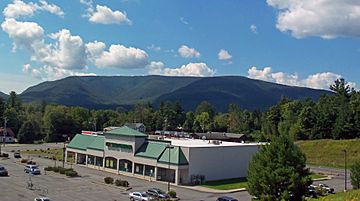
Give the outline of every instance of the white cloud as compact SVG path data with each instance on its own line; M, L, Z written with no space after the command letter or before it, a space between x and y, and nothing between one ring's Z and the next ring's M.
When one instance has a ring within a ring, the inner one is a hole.
M257 34L258 33L257 28L257 26L253 24L250 26L250 30L255 34Z
M152 44L146 48L150 49L148 50L159 51L161 50L161 47L160 46L156 46L153 44Z
M103 24L126 24L124 23L131 25L132 23L130 19L128 19L127 14L123 12L116 10L114 11L110 8L106 6L96 5L96 10L94 10L93 3L91 0L80 0L80 3L86 6L87 6L86 12L85 16L84 14L83 16L88 18L90 22L94 23Z
M318 36L325 39L332 39L341 36L360 37L360 28L359 24L360 18L360 1L356 0L282 0L267 0L267 4L279 10L279 13L277 17L277 23L276 27L282 32L290 32L295 38L302 38L310 36Z
M166 66L161 62L152 62L148 65L149 73L150 74L162 75L169 76L188 76L201 77L214 76L215 72L216 71L207 66L207 64L203 63L189 63L178 68L167 68L163 67Z
M104 51L99 57L95 59L95 62L94 62L96 66L104 68L108 67L115 68L124 68L128 69L133 68L141 68L145 67L148 63L147 58L148 60L148 54L143 50L137 48L131 47L126 47L122 45L111 45L109 49L109 51Z
M62 11L60 7L54 4L49 4L44 0L39 0L39 4L31 2L27 3L26 3L21 0L14 0L14 1L6 6L3 11L5 18L17 18L27 16L33 16L36 11L41 10L47 11L51 13L59 16L62 17L66 14Z
M223 60L227 61L231 59L232 58L232 54L231 56L228 51L223 49L221 49L218 54L218 58L219 60Z
M186 21L184 17L181 17L180 20L183 24L188 25L189 24L188 21Z
M90 61L93 62L95 62L95 59L97 59L102 56L103 52L106 47L105 43L96 41L92 42L90 42L85 45L86 47L86 52Z
M200 57L200 53L198 51L193 48L191 48L185 45L182 45L178 50L179 55L185 58L191 58L195 57L198 58Z
M72 70L65 69L54 67L48 66L44 66L40 68L34 68L29 64L25 64L23 67L23 72L39 80L46 81L56 80L70 76L96 76L96 74L94 73L89 73L79 72Z
M19 22L14 19L5 19L5 20L1 25L3 31L6 32L13 41L13 48L14 52L17 48L25 48L31 51L35 48L33 47L38 45L35 44L39 44L43 42L44 31L43 28L36 23L32 22Z
M251 67L248 71L248 76L249 78L273 82L280 84L295 86L307 87L319 89L329 89L329 86L334 83L335 80L341 78L342 76L338 74L330 72L325 72L313 74L304 79L300 79L297 74L290 74L282 72L272 72L271 67L266 67L262 70L255 67ZM356 84L352 82L348 82L349 86L356 88Z
M39 1L40 5L38 6L40 10L44 10L56 15L61 16L59 17L64 17L65 14L60 7L54 4L48 4L45 0L41 0Z

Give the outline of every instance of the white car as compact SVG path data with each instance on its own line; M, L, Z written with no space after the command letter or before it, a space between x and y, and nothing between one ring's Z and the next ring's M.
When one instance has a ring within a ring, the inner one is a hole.
M24 169L24 170L26 173L37 174L41 174L40 170L37 165L26 165Z
M52 201L47 197L37 197L33 200L36 201Z
M130 198L131 201L149 201L150 199L148 195L144 192L133 192L129 194Z

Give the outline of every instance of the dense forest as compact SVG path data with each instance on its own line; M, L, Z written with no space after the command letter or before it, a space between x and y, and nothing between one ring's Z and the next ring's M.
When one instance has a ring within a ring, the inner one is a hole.
M316 102L309 99L303 101L293 100L283 97L279 103L262 112L258 110L251 111L245 110L234 104L230 104L227 113L219 113L209 102L200 102L195 111L185 112L180 104L176 102L162 102L156 110L149 104L137 104L131 111L115 110L91 110L80 107L68 107L60 105L48 104L44 101L40 104L23 104L20 98L15 92L11 92L9 98L5 100L0 98L0 124L3 125L6 117L8 127L16 133L20 143L32 143L36 141L43 140L51 142L64 140L63 135L72 136L84 130L101 130L105 127L112 126L121 126L127 122L143 122L146 126L147 132L152 132L156 130L178 130L188 132L229 132L246 134L251 139L258 141L266 141L280 134L289 134L297 140L332 138L333 139L345 139L356 138L360 136L360 92L350 88L342 78L329 87L335 95L323 95Z

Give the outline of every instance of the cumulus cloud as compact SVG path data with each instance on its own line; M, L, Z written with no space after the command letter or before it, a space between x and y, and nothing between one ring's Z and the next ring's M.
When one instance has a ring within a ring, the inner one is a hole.
M153 44L152 44L146 48L150 49L148 50L159 51L161 50L161 47L159 46L157 46Z
M164 64L161 62L152 62L148 65L149 73L150 74L160 75L171 76L186 76L201 77L214 76L215 72L216 71L207 66L207 64L203 63L189 63L178 68L166 68Z
M221 60L229 61L232 57L227 50L221 49L218 54L218 59Z
M16 18L28 16L33 16L35 12L41 10L46 11L59 16L63 17L65 14L60 7L54 4L50 4L48 3L44 0L40 0L39 3L34 3L32 2L26 3L21 0L14 0L14 1L6 6L3 11L5 18Z
M29 64L25 64L23 67L23 72L35 78L40 80L47 81L55 80L70 76L96 76L96 74L94 73L90 73L78 72L73 70L63 69L55 67L45 66L38 68L34 68Z
M113 68L123 68L127 69L134 68L144 68L148 63L147 58L148 60L148 54L143 50L137 48L131 47L126 47L122 45L111 45L108 51L104 51L99 54L97 58L94 58L94 62L96 66L104 68L108 67Z
M250 30L255 34L257 34L258 33L257 28L257 26L253 24L250 26Z
M116 10L114 11L110 8L106 6L98 5L96 5L96 11L93 6L93 2L90 0L80 0L80 4L81 3L87 6L86 14L84 15L83 16L88 18L90 22L100 24L127 24L131 25L132 23L130 19L128 19L127 14L123 12Z
M182 57L187 58L191 58L195 57L198 58L200 57L200 53L196 50L193 48L191 48L185 45L182 45L178 50L179 55Z
M313 74L304 79L300 79L296 73L292 74L287 73L283 72L273 72L271 67L266 67L263 69L258 69L255 67L251 67L248 71L248 76L249 78L273 82L280 84L295 86L307 87L319 89L329 89L329 86L337 79L341 78L342 76L338 74L331 72L325 72ZM352 82L348 82L349 86L355 88L356 84Z
M310 36L318 36L325 39L332 39L341 36L360 37L360 28L359 24L360 18L360 1L352 0L347 0L343 1L339 0L301 0L303 1L295 0L267 0L267 4L275 8L279 11L277 18L277 23L276 27L282 32L290 32L293 37L298 38L302 38Z

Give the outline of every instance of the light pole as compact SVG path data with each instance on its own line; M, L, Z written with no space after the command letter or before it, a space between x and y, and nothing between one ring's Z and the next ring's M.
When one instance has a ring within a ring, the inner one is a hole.
M169 153L168 156L169 156L168 161L168 169L169 177L166 179L168 179L168 183L167 188L168 186L168 193L170 190L170 153L172 148L173 150L174 146L172 146L169 144L165 147L167 148Z
M344 192L348 191L347 190L347 150L345 149L343 150L345 157L345 174L344 181L345 179L344 188Z
M63 135L64 139L63 154L62 166L64 169L65 163L65 155L66 147L65 143L66 145L67 135L65 134Z

